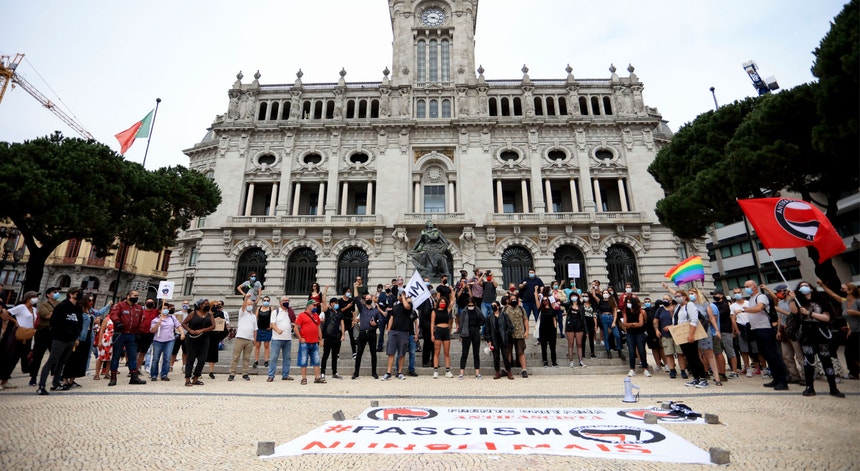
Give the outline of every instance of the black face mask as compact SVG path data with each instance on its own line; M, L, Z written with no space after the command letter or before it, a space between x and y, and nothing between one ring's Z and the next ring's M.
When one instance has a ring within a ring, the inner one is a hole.
M202 311L205 312L209 312L210 310L210 305L205 305L202 307Z
M288 308L290 304L289 302L283 302L282 305L284 308Z
M365 301L367 305L372 305L373 300L372 302L372 300L367 300Z
M155 306L155 304L153 303L146 303L146 307L150 309L154 308Z
M132 304L136 304L138 302L139 298L137 297L130 297L128 301Z

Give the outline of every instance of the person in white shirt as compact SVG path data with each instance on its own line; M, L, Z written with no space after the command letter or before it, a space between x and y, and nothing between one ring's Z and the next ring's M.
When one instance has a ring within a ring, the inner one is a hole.
M734 301L730 306L731 312L735 315L737 327L739 332L738 340L742 361L744 366L739 375L746 374L747 377L752 377L756 371L760 373L758 358L759 356L757 347L750 334L751 333L749 316L744 310L748 304L743 295L742 288L733 288L732 296Z
M243 359L242 379L250 381L249 371L251 356L253 350L257 321L254 306L255 302L252 299L251 292L244 294L244 301L242 306L237 315L238 317L236 334L233 347L233 355L231 365L229 372L228 381L233 381L236 374L236 369L241 355Z
M278 359L281 354L283 356L282 367L282 380L294 380L289 374L291 361L291 339L292 329L291 318L295 315L290 306L290 300L288 296L282 296L279 307L273 312L271 319L271 327L273 332L271 343L271 351L269 361L267 382L272 382L274 379Z
M39 300L39 294L34 291L24 292L23 303L17 305L8 310L9 314L14 317L19 327L26 328L35 328L35 321L38 317L37 307ZM30 363L29 355L33 338L21 343L20 341L18 354L22 365L22 371L30 371Z
M683 290L678 290L673 293L674 299L678 305L673 314L674 324L679 325L689 321L690 325L689 333L686 339L674 339L677 341L687 341L679 346L684 353L688 368L694 379L686 383L686 386L701 388L708 387L707 374L701 361L698 350L698 341L694 339L695 332L699 322L699 312L695 305L690 302L687 292Z

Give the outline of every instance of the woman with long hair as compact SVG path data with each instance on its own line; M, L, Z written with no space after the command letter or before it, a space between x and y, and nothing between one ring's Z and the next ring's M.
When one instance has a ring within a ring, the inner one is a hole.
M545 296L540 300L539 309L539 324L538 328L542 359L544 368L549 367L547 352L548 347L550 350L550 357L553 367L558 367L557 361L556 346L557 318L555 312L555 307L552 305L549 297Z
M433 363L434 369L433 378L438 379L439 356L440 352L444 352L446 372L445 376L452 379L453 375L450 370L450 342L452 327L453 325L452 320L451 307L447 305L448 300L444 299L439 299L435 309L431 311L431 340L434 345L434 350Z
M614 339L619 358L623 361L625 358L622 350L620 333L617 324L617 302L615 298L609 290L603 290L599 298L596 306L595 306L602 335L603 343L607 354L607 358L611 358L611 353L609 340L609 336L612 335Z
M185 365L185 386L201 385L205 384L198 379L201 375L208 350L209 337L208 333L214 329L214 322L210 309L211 305L208 299L203 298L195 302L192 312L183 320L182 325L186 332L185 348L187 352L187 361Z
M827 309L827 302L820 293L813 289L811 284L805 281L800 281L795 292L797 302L790 305L790 311L794 314L799 313L802 317L802 330L799 340L804 356L804 371L806 387L801 395L806 396L812 396L817 395L814 388L815 358L816 354L824 369L826 378L830 387L830 396L843 398L846 396L838 390L832 362L829 354L831 333L829 327L831 316Z
M687 363L687 367L694 379L684 385L691 387L703 388L708 387L707 374L699 356L698 345L699 341L694 339L696 329L699 321L698 310L694 304L690 302L690 298L686 291L682 290L677 290L672 294L677 305L672 318L677 319L676 325L690 322L690 328L683 337L674 339L679 344L684 354Z
M575 366L574 359L574 342L578 355L578 366L583 367L587 366L583 363L584 349L584 345L583 341L586 329L586 322L583 305L580 302L579 294L574 291L569 296L570 305L567 310L564 328L568 346L568 361L571 368Z

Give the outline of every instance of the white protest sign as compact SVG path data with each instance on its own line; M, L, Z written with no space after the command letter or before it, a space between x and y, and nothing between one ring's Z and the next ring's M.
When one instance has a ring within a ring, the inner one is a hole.
M431 297L431 293L420 274L416 269L405 288L406 295L412 298L412 306L415 308Z
M576 263L570 263L567 265L568 271L568 278L580 279L580 264Z
M174 288L175 286L175 282L169 281L160 281L157 294L157 299L166 299L168 300L173 299Z

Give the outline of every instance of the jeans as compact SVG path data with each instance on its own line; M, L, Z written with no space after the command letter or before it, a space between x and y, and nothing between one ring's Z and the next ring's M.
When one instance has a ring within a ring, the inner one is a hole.
M170 366L170 357L172 353L174 344L174 340L172 339L166 342L154 341L152 342L153 353L150 362L150 377L155 378L159 376L158 372L159 358L161 362L161 369L160 376L165 378L168 374Z
M415 369L415 361L416 343L415 336L410 334L408 337L408 356L408 371L412 373ZM395 358L395 364L399 364L399 351Z
M628 330L626 339L627 341L628 353L630 369L635 369L636 353L638 350L641 363L643 368L647 369L648 365L645 347L647 334L646 332L632 333Z
M522 306L526 314L526 319L529 319L530 313L534 315L535 322L537 322L539 318L539 312L537 306L535 302L527 302L523 301Z
M53 340L51 345L49 357L45 364L42 368L39 382L39 386L45 388L47 378L49 373L53 375L52 386L59 386L65 364L69 357L75 345L74 340L68 342Z
M279 355L283 355L282 366L282 378L288 377L291 363L291 340L278 340L276 339L271 341L268 373L268 377L273 378L275 374L277 362Z
M383 346L384 348L384 344L385 330L388 324L387 317L385 322L381 323L377 326L378 331L377 334L377 346L376 350L379 352L384 351Z
M765 358L771 371L771 376L776 384L786 384L788 379L787 374L786 367L778 350L774 330L770 327L760 329L754 329L751 331L760 352Z
M138 350L137 352L136 334L130 333L120 333L113 336L113 349L111 361L111 371L114 372L118 371L120 358L124 350L130 371L137 372L138 367L137 362Z
M611 327L613 320L612 314L606 313L600 313L600 325L602 333L604 346L607 353L610 353L609 338L609 333L611 332L615 339L615 344L619 352L623 351L621 347L620 333L617 326Z
M305 369L307 366L316 367L320 365L320 360L319 343L312 343L302 342L299 344L297 365L300 367Z

